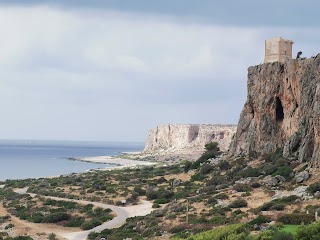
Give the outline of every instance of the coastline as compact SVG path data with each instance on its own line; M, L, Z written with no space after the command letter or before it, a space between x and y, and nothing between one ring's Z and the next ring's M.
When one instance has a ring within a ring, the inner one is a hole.
M128 168L134 168L142 166L150 166L158 164L159 163L147 161L135 160L117 157L118 156L96 156L94 157L88 157L72 158L68 158L68 160L75 161L88 162L93 163L108 164L108 167L91 169L88 171L101 170L110 170Z

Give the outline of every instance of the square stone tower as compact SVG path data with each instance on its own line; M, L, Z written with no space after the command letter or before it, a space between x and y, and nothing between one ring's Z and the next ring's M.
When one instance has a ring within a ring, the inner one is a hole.
M293 41L281 38L282 37L275 37L273 38L265 41L265 50L264 63L276 62L280 62L284 63L286 61L290 59L292 59L292 49Z

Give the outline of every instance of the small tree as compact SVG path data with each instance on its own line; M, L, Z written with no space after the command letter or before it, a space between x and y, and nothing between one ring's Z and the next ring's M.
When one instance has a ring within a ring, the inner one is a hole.
M219 146L218 148L218 143L216 142L212 142L205 144L205 148L207 151L211 151L215 150L216 151L220 151Z
M52 234L49 234L48 239L49 240L57 240L56 235L54 233L50 233Z

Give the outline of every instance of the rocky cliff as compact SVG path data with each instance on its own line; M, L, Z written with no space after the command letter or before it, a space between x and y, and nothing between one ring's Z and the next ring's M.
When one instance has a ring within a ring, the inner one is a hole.
M268 63L248 68L248 93L247 100L241 113L237 131L230 147L229 155L232 156L242 153L250 156L265 154L275 151L278 148L284 148L284 156L289 156L296 155L300 161L309 161L317 166L320 162L320 70L320 54L315 57L307 59L293 59L283 64L278 62L272 63Z
M145 146L144 152L149 152L161 150L171 151L190 150L195 150L200 151L204 150L204 145L212 141L218 142L220 149L224 151L228 149L232 138L236 130L236 125L204 125L182 124L168 124L159 126L154 129L150 130L148 136Z

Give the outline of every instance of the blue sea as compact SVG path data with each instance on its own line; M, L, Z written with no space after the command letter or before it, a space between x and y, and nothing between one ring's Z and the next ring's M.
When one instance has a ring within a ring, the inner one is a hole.
M123 143L101 142L89 142L67 141L37 141L15 140L0 140L0 181L3 181L7 179L17 179L34 178L52 176L57 176L65 174L84 172L91 169L104 167L113 167L113 165L82 162L69 160L66 158L69 158L103 156L113 156L123 152L141 151L143 148L143 143Z

